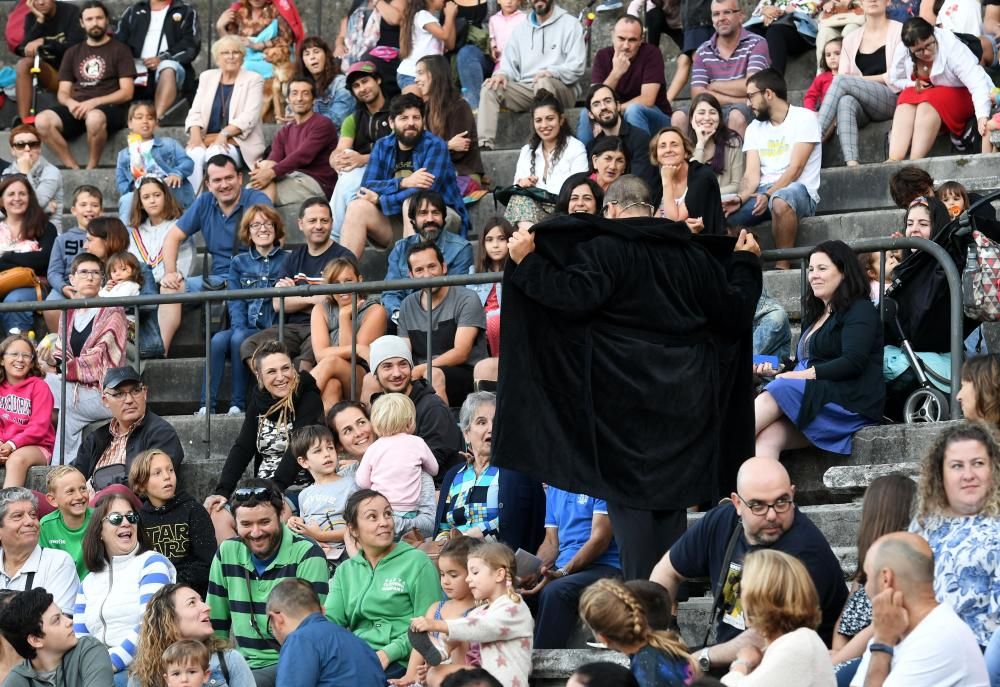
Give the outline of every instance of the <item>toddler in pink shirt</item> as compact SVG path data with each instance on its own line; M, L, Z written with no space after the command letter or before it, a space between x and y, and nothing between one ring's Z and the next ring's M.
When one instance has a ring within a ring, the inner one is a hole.
M492 56L496 64L494 72L499 68L502 53L515 27L525 20L527 16L519 7L521 0L499 0L500 10L489 19L488 26Z

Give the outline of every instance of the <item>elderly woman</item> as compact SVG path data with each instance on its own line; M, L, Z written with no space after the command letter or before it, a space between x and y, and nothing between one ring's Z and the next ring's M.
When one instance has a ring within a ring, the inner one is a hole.
M2 176L21 174L27 177L36 195L39 204L57 231L61 231L64 197L64 183L59 169L41 156L41 141L39 133L34 126L22 124L12 128L9 137L10 149L15 160L2 172Z
M905 159L918 160L927 156L942 126L949 131L953 141L963 142L970 137L970 120L986 140L986 124L990 114L993 83L971 51L948 30L936 28L921 17L912 17L902 27L902 43L893 55L889 71L892 84L900 92L893 118L889 142L889 160L897 161Z
M206 160L214 154L225 153L238 163L250 168L263 156L265 145L261 115L264 81L261 75L243 68L246 49L238 37L229 35L221 38L212 45L212 57L218 68L201 71L197 90L185 121L185 128L188 134L187 153L196 163L190 180L196 191L200 189Z
M254 675L242 655L227 642L215 637L209 616L209 607L198 592L183 584L167 584L154 593L146 606L139 632L138 647L130 670L129 687L167 687L164 679L165 669L162 663L163 652L175 641L194 640L202 642L210 651L208 684L212 687L255 687Z
M91 635L100 639L108 648L117 687L127 684L127 668L132 664L139 640L139 630L148 602L157 590L176 579L175 569L166 558L152 550L140 525L140 515L130 500L117 493L108 493L98 498L84 536L82 548L85 563L89 572L80 585L73 614L73 630L78 635Z
M881 422L885 392L882 373L882 331L877 312L870 299L869 284L854 253L842 241L827 241L816 246L809 255L809 290L803 308L803 327L797 353L798 362L794 370L780 373L755 400L756 456L778 459L782 450L815 445L826 450L846 455L851 453L853 434L863 427ZM778 372L766 363L755 367L755 373L768 376Z
M1000 676L1000 638L997 631L1000 626L1000 561L996 554L1000 546L1000 446L990 428L981 423L962 423L949 427L940 433L921 463L917 513L909 529L927 540L934 555L935 568L934 587L938 600L951 606L972 630L985 653L990 676Z
M235 36L246 50L245 57L246 69L257 73L266 79L273 76L272 62L276 56L290 61L294 45L302 41L303 35L303 26L296 7L291 0L239 0L229 6L221 15L216 24L216 28L220 36Z
M967 420L984 422L996 430L1000 429L1000 354L988 354L971 358L964 363L961 374L961 387L957 396L964 416Z
M691 143L679 128L673 127L664 127L651 138L649 148L651 162L659 168L661 185L659 190L653 189L654 204L659 202L658 216L677 222L684 222L692 232L716 235L725 233L725 221L723 213L719 183L712 168L693 159L695 151Z
M50 257L57 235L54 225L48 221L28 177L18 174L3 178L0 184L0 273L15 268L29 267L39 279L45 279ZM0 314L0 326L5 333L15 329L26 332L32 329L33 316L30 312L9 312ZM5 303L11 303L40 300L42 295L39 285L25 285L12 289L0 299Z
M721 679L724 686L767 687L781 683L794 675L796 687L835 687L836 680L827 648L815 629L820 624L821 614L817 591L806 567L795 557L777 550L761 549L747 554L740 584L740 597L749 627L763 637L766 643L763 652L753 646L740 649L727 674Z
M410 620L419 615L442 597L437 570L426 554L401 541L394 541L393 510L387 499L377 491L362 488L348 499L345 509L345 518L349 532L358 545L358 553L338 566L326 602L326 614L332 621L361 638L375 651L388 678L399 678L404 674L411 650L408 632Z
M745 155L742 150L742 139L739 134L728 127L722 116L723 108L715 96L708 92L701 92L693 98L689 109L690 115L688 139L695 141L695 148L691 159L709 166L715 174L721 195L730 195L738 192L745 168Z
M496 410L496 395L490 392L475 392L468 395L461 409L459 423L469 448L466 464L453 466L442 478L437 515L439 541L446 540L454 528L467 536L501 541L514 550L536 551L544 535L545 496L540 484L516 471L491 465L491 445L494 415Z

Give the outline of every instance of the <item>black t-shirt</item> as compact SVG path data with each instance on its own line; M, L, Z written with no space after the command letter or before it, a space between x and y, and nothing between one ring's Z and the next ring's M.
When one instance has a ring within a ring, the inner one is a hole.
M353 253L334 241L327 250L317 256L309 255L308 246L299 246L290 253L285 261L283 273L279 277L288 277L295 280L296 286L309 285L317 285L323 283L322 273L325 266L332 260L339 257L347 257L355 260ZM311 307L301 311L286 314L286 323L309 324L311 320Z
M829 646L836 621L847 599L847 589L840 563L822 533L804 513L796 510L792 526L771 548L796 557L804 564L817 588L822 612L822 621L817 631ZM710 577L713 592L720 582L721 567L730 538L740 520L732 503L726 503L711 510L671 547L669 552L671 564L678 574L685 578ZM742 573L742 562L747 553L757 548L749 545L742 531L733 551L722 599L723 616L717 628L717 644L729 641L745 629L745 622L736 587Z
M393 178L402 179L409 176L414 173L413 162L413 149L405 150L401 149L397 143L395 155L395 161L393 173Z
M392 133L389 110L381 110L372 115L365 106L361 106L355 111L356 128L352 146L353 150L363 155L367 155L371 153L374 142Z

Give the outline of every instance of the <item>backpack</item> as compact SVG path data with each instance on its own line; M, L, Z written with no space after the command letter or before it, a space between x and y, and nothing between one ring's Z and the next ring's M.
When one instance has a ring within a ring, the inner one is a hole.
M973 230L973 243L969 247L962 279L962 295L964 315L978 321L1000 321L1000 245L979 231Z

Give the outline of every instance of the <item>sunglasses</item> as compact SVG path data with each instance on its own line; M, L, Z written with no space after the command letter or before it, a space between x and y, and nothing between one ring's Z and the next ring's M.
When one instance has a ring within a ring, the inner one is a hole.
M139 521L139 515L134 511L129 511L128 513L124 514L117 512L113 512L104 518L107 522L116 527L121 525L126 520L131 524L137 524Z
M15 149L39 149L41 146L41 142L36 140L32 141L15 141L10 145Z
M239 503L254 500L270 500L273 491L267 487L258 487L256 488L240 488L234 491L232 495L232 501Z

